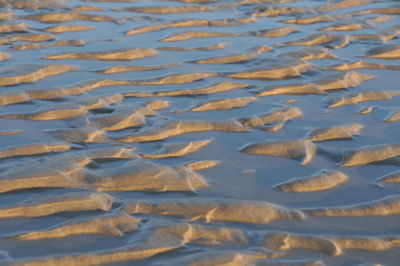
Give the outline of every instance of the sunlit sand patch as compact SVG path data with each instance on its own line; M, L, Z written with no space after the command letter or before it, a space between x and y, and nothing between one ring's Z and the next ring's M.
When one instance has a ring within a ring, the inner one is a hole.
M337 244L326 237L317 235L307 235L297 234L282 232L268 232L261 244L262 247L267 248L273 250L284 251L294 249L306 249L318 251L332 256L337 256L342 254L342 250Z
M68 0L46 0L38 1L14 0L16 1L10 0L4 0L0 5L11 6L15 8L22 9L33 9L54 8L59 8L63 7L63 3Z
M150 141L163 140L173 136L177 136L182 134L196 132L218 131L231 132L244 132L249 131L243 125L236 120L225 121L221 122L222 121L192 120L179 120L175 121L174 120L170 121L163 122L157 127L140 130L135 134L129 135L116 139L116 141L121 142L145 142Z
M146 110L141 110L141 108L129 108L120 108L111 113L107 114L95 115L90 115L70 121L68 125L75 127L83 127L96 128L107 131L115 131L125 129L125 128L141 126L145 124L145 116L147 115ZM152 112L150 108L147 112Z
M244 153L260 155L269 156L273 156L290 158L297 159L299 158L302 159L301 165L305 165L311 162L313 158L316 153L316 146L309 140L284 140L280 141L266 141L268 142L250 144L239 150Z
M10 58L9 54L8 54L4 52L0 52L0 61L4 61L9 59Z
M130 147L120 147L116 148L108 148L98 149L83 151L79 154L78 153L78 158L83 158L93 160L95 161L100 160L100 161L109 160L130 159L139 158L139 156L135 154L135 149L134 149Z
M317 94L326 94L326 92L318 87L319 86L311 83L306 83L308 84L302 84L280 85L276 85L268 86L263 90L257 93L256 95L259 96L263 96L284 95L296 95Z
M0 136L4 136L11 135L19 134L23 131L19 130L0 130Z
M201 103L197 106L188 110L190 112L199 112L217 110L226 110L230 109L235 108L245 107L251 103L253 103L256 101L256 97L239 97L237 98L233 98L218 100L213 100L202 103Z
M207 246L222 246L229 243L230 244L242 245L248 243L248 239L243 230L226 227L216 227L208 225L196 224L184 222L177 222L167 221L160 219L152 219L144 225L144 230L153 231L153 235L168 234L178 237L186 244L195 244ZM152 237L150 234L150 240Z
M207 38L226 37L230 37L239 36L239 34L237 33L230 33L218 32L198 31L189 31L180 33L161 39L160 41L169 42L174 42L187 40L199 38Z
M104 141L106 139L105 132L101 130L97 129L89 128L85 128L81 128L61 129L57 129L46 131L50 134L56 138L67 142L78 143L92 143Z
M363 61L355 61L355 62L339 64L336 64L329 67L330 69L334 70L343 71L357 69L379 69L396 70L400 70L400 65L390 65L375 63Z
M392 111L389 115L384 121L387 122L396 122L400 121L400 109L396 109Z
M198 47L194 48L196 50L201 50L206 51L222 49L226 46L227 46L227 43L223 42L219 42L211 45Z
M191 192L208 187L207 181L200 175L196 173L191 169L187 167L180 167L174 168L163 165L158 165L142 159L136 159L119 168L105 169L101 171L93 171L87 174L84 179L87 182L96 187L97 190L105 192L110 191L142 191L157 192L186 191Z
M228 44L225 42L219 42L217 43L205 46L196 47L192 48L182 47L170 47L172 46L166 47L158 47L157 50L164 51L186 52L191 51L197 51L195 50L202 51L206 51L217 50L225 48Z
M314 235L296 234L284 232L269 232L260 246L273 250L279 250L283 251L293 249L307 249L319 251L334 256L342 255L347 250L354 250L352 249L375 251L381 251L399 247L400 243L399 237L395 236L342 236L320 235Z
M9 67L0 69L0 86L7 86L16 85L24 83L33 83L51 76L53 76L72 71L76 69L76 67L68 65L62 64L53 65L37 64L20 64Z
M153 94L156 96L183 96L204 95L208 95L227 91L239 89L246 88L250 85L241 83L226 82L222 82L215 85L208 87L205 88L191 89L174 90L170 91L161 91L157 92L157 91Z
M63 13L47 13L30 15L24 16L24 19L38 21L44 23L54 24L55 23L61 23L71 21L79 20L83 20L95 22L111 22L115 21L115 18L109 16L103 15L88 14L72 11L71 12Z
M258 263L264 266L270 265L277 266L325 266L327 265L324 261L316 259L272 259L274 260L268 259L270 260L262 260L258 261Z
M183 74L171 75L150 80L144 81L138 81L134 84L139 85L156 85L175 84L179 84L190 83L195 81L202 80L208 77L213 77L217 75L218 74L212 73L186 73L188 74Z
M332 189L348 181L348 177L344 174L340 172L336 171L323 170L313 175L292 179L286 182L281 183L274 186L274 189L284 192L302 193L309 192L314 192L328 190Z
M364 74L360 72L352 71L348 71L350 72L340 73L336 75L333 75L325 79L316 81L314 82L318 87L320 89L324 91L333 90L352 88L359 86L362 82L370 80L374 78L375 78L375 76Z
M346 35L329 33L314 33L308 36L304 37L303 37L297 40L286 42L288 43L280 44L280 46L288 45L301 46L303 46L327 45L329 48L338 49L342 48L346 46L352 41L352 37L350 35Z
M25 33L30 31L28 25L25 23L20 23L16 24L8 24L0 25L0 33L6 34L7 33Z
M313 141L322 141L338 139L346 139L350 138L351 139L355 137L353 136L359 135L361 131L364 127L363 125L356 123L353 123L349 124L344 124L336 126L319 128L316 129L307 134L307 138Z
M349 250L356 249L361 250L376 251L380 251L387 250L393 248L398 248L400 245L400 238L397 236L367 237L369 236L329 236L329 240L330 239L343 250Z
M369 0L338 0L332 2L326 3L316 7L315 10L318 12L329 12L347 8L352 7L360 6L368 4L373 1Z
M92 30L96 27L84 25L59 25L61 26L56 26L45 28L43 31L50 33L58 34L68 32L85 31Z
M259 46L256 46L250 50L258 54L266 53L271 51L274 49L271 46L263 45Z
M164 100L151 100L147 102L146 102L145 106L150 109L154 111L158 110L167 109L170 105L170 101Z
M69 119L80 116L86 114L87 110L84 106L77 104L70 104L66 104L58 105L31 113L16 113L0 115L0 118L13 119L31 120L36 121L59 120Z
M346 105L354 105L361 102L373 101L377 101L388 100L400 96L400 92L395 90L371 90L373 91L368 91L362 92L355 94L350 94L349 96L332 98L328 100L328 108L334 108Z
M228 77L238 79L253 79L266 80L285 79L297 77L303 73L308 72L313 68L311 64L305 61L298 59L275 59L265 62L263 69L255 70L248 72L242 72L231 74L225 75Z
M383 176L376 179L378 180L375 180L379 183L383 182L386 183L400 183L400 171L399 171L392 173L388 175Z
M373 201L369 202L352 205L346 206L309 209L304 210L304 212L310 215L319 216L328 216L326 217L335 216L355 216L353 217L362 216L380 216L395 215L399 214L400 199L398 195L393 195Z
M360 30L364 28L364 25L360 23L340 23L342 24L337 24L319 29L319 30L324 31L355 31Z
M62 41L57 41L47 44L28 43L20 44L16 44L11 46L12 49L19 50L33 50L46 48L60 46L83 46L87 43L85 41L79 40L60 40Z
M184 165L192 169L197 171L212 168L219 165L221 163L218 161L208 160L204 160L202 161L193 162L185 163Z
M284 107L282 108L273 108L268 112L256 115L256 116L245 118L240 118L239 121L247 127L253 127L262 129L266 126L277 125L281 129L287 121L299 118L302 116L301 110L295 107Z
M139 222L140 220L132 216L121 213L122 214L104 215L82 219L76 219L73 221L56 226L46 230L16 234L8 236L9 239L21 241L31 241L47 239L51 239L64 238L76 235L86 235L90 234L103 235L115 237L121 237L128 233L132 232L138 229Z
M75 9L73 10L78 11L104 11L103 9L98 7L87 5L79 5L73 8Z
M83 94L94 89L107 86L130 85L133 83L129 81L118 80L104 79L99 79L97 80L90 80L77 83L67 87L63 87L44 89L37 89L29 90L24 92L7 94L1 94L0 101L0 106L19 103L28 102L34 100L48 100L62 98L67 96L78 95Z
M372 113L372 111L377 107L373 105L374 106L369 106L363 107L357 111L357 114L368 114Z
M40 217L65 212L72 212L94 210L109 211L114 201L114 198L107 194L103 193L79 192L74 192L72 193L64 193L63 195L41 196L37 196L30 200L23 201L17 204L0 209L0 218L36 217Z
M281 20L281 22L286 23L292 24L296 24L305 25L318 23L325 22L336 21L340 19L347 19L352 17L349 15L329 15L323 14L325 15L318 15L306 17L300 17L298 18Z
M281 27L264 30L259 31L255 32L251 32L250 35L254 35L260 37L281 37L286 36L292 33L300 31L295 27L291 26L283 26L285 27Z
M231 222L255 224L267 224L274 220L286 219L293 220L301 220L305 219L304 214L300 211L273 204L265 201L232 200L226 199L199 198L193 199L174 199L142 201L143 200L132 200L125 205L124 210L130 214L149 214L165 216L179 217L184 218L190 221L195 221L200 220L207 223L220 221Z
M172 63L170 64L161 65L155 66L123 66L121 65L113 66L103 70L97 71L96 72L104 74L111 74L125 72L141 71L145 71L161 69L165 69L175 67L180 65L180 63Z
M7 44L9 43L22 41L27 42L45 42L50 41L55 39L52 35L46 34L25 34L21 35L15 35L11 37L6 38L1 40L0 41L3 44Z
M257 263L261 260L264 259L268 260L272 258L276 258L281 256L281 254L265 250L261 251L234 251L230 250L226 251L219 251L217 250L213 251L202 251L192 254L181 257L176 258L171 260L171 263L176 263L176 265L206 266L209 265L233 265L237 266L256 265L264 265L261 263ZM155 264L156 265L160 265L163 263Z
M187 20L166 24L153 25L141 27L130 30L126 33L127 36L144 33L158 31L169 28L174 28L197 27L223 27L234 26L243 23L248 23L255 22L255 20L251 18L246 19L248 20L227 19L221 20L204 20L200 19L194 20Z
M105 250L94 252L79 254L63 255L41 258L34 258L9 261L7 264L17 266L33 266L68 265L75 264L94 265L116 263L128 261L133 261L142 260L177 249L182 248L182 244L177 241L171 241L171 243L164 243L167 241L162 241L160 237L158 242L154 240L151 243L142 245L135 245L131 244L124 247L110 250Z
M205 59L198 60L194 61L189 62L191 63L198 64L229 64L245 62L256 58L258 54L238 54L236 55L222 56Z
M0 158L9 158L19 156L28 156L40 154L53 153L62 152L70 149L72 147L68 145L63 143L44 143L42 144L31 144L9 147L8 147L0 149Z
M379 144L381 145L365 146L351 151L345 155L345 159L341 162L340 166L345 167L361 165L377 162L396 157L400 155L400 144Z
M334 59L337 57L332 54L331 54L327 48L324 48L316 46L317 47L306 47L294 52L290 52L282 54L282 56L285 56L297 58L304 60L326 59Z
M111 50L98 52L76 53L64 53L56 55L43 57L43 59L52 60L74 59L91 60L114 61L128 61L157 55L156 51L152 49L143 49L137 48L135 49Z
M126 11L142 13L161 14L167 14L184 13L199 12L203 12L214 11L214 9L212 6L202 5L195 5L191 6L165 6L133 7L125 8L120 11Z
M394 45L386 45L374 47L366 51L366 56L363 57L371 58L375 58L392 60L399 59L400 57L400 45L392 44Z
M194 141L186 143L168 143L162 146L159 150L152 154L141 154L141 156L145 158L156 159L173 157L177 157L184 156L186 155L197 151L203 147L211 143L212 140L204 140L202 141Z
M382 8L374 8L363 10L364 11L355 12L354 15L358 15L375 14L380 14L391 15L395 15L400 14L400 8L398 5Z
M376 40L384 43L397 37L400 32L400 27L398 26L389 26L391 27L384 28L378 31L374 34L355 34L350 37L354 40ZM380 47L375 47L378 48ZM388 59L390 58L385 58Z
M1 186L0 193L2 193L24 189L47 188L65 188L94 189L90 185L78 179L84 165L91 161L83 159L81 160L77 159L73 160L70 158L64 158L63 165L60 165L59 161L55 160L50 160L42 162L36 161L33 165L27 164L16 169L12 169L0 175L0 182Z
M13 13L11 12L0 12L0 20L5 21L12 20L13 18Z

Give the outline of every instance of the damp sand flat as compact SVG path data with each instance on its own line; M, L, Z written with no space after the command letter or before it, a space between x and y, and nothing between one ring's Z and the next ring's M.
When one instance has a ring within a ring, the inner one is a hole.
M400 250L400 170L400 84L399 1L343 0L308 1L298 0L23 0L2 0L0 6L0 265L398 265Z

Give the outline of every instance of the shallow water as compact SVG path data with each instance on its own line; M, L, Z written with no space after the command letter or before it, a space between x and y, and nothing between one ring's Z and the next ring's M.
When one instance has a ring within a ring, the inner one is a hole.
M367 265L397 265L400 258L400 198L399 87L400 53L398 17L400 13L398 1L204 0L132 1L128 0L12 1L2 0L0 4L0 186L0 259L2 265Z

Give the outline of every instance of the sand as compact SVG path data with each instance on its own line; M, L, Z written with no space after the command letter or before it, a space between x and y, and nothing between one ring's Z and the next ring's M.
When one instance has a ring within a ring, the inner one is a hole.
M399 1L345 0L306 1L296 0L0 0L0 198L0 265L208 265L398 265L400 260L400 176L399 107L400 10Z

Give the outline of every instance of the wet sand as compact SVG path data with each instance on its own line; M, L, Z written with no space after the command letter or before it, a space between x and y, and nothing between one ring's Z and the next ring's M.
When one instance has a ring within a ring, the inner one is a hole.
M400 142L399 37L399 1L347 0L318 1L286 0L44 0L2 0L0 6L0 265L398 265L400 260Z

